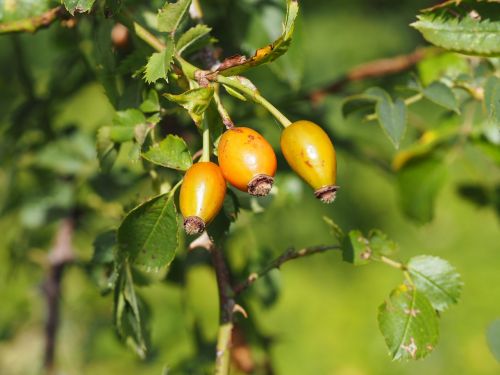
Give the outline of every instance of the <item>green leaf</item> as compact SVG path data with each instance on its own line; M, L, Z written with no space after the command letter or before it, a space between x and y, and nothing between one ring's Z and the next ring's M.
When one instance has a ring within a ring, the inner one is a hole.
M225 76L231 76L238 75L253 67L261 65L275 60L285 53L289 48L292 38L296 18L298 13L299 7L297 0L287 0L287 8L286 15L281 36L272 43L257 50L253 56L249 58L242 56L235 56L228 58L221 63L217 70L221 74Z
M399 148L400 141L403 137L406 130L406 106L403 100L399 98L393 103L393 102L389 96L379 99L375 107L379 123L395 147L395 148Z
M357 266L367 264L371 261L372 251L369 246L369 240L364 237L363 233L359 230L351 230L348 235L348 239L347 243L343 247L343 260L347 262L351 263Z
M180 105L186 109L190 115L197 126L201 126L204 114L212 99L214 91L213 92L213 87L202 87L189 90L183 93L178 95L170 94L163 94L167 99Z
M133 263L150 268L159 268L168 265L173 259L179 243L178 234L178 219L173 197L173 191L156 197L140 205L128 213L118 229L118 241L119 249L122 255L129 258Z
M437 257L423 255L411 258L407 265L408 270L417 289L426 296L434 308L439 311L444 311L452 304L457 303L461 294L463 284L461 280L460 275L447 261Z
M76 13L82 13L90 11L92 7L95 2L95 0L63 0L64 5L65 7L72 16Z
M103 295L113 290L119 277L119 272L114 262L115 258L116 244L116 230L111 230L106 232L105 232L98 235L93 243L94 251L90 265L90 275L92 279L98 287Z
M379 230L373 228L366 238L360 230L351 230L348 235L350 237L344 242L343 251L343 260L356 265L365 265L371 261L373 255L378 256L387 256L395 253L398 249L398 245L394 241L390 240L386 234Z
M148 92L146 99L141 103L140 108L141 111L147 113L158 112L160 109L159 99L158 94L156 90L153 89Z
M389 256L397 252L399 248L398 244L389 238L386 234L381 231L377 229L371 229L368 236L370 243L370 247L374 254L378 255Z
M459 113L458 101L453 92L448 86L438 81L436 81L427 86L423 91L424 96L431 101L445 108L453 111Z
M438 317L431 304L424 295L417 290L406 285L400 285L391 294L388 300L379 307L378 321L380 329L384 337L393 360L410 359L419 359L424 357L432 351L437 343L439 335Z
M148 151L142 154L142 157L152 163L168 168L185 171L192 165L192 158L185 142L182 138L170 134L163 140L159 144L155 144L150 147Z
M488 345L491 351L498 362L500 363L500 319L497 319L491 323L487 330L487 339Z
M113 119L113 124L116 126L129 127L133 127L139 124L145 123L146 121L144 114L140 111L136 109L126 109L128 110L121 111L117 111Z
M179 39L176 44L177 53L181 54L188 48L192 45L208 35L212 29L206 25L202 24L198 24L185 32Z
M491 76L486 82L484 89L484 102L487 112L488 117L492 122L498 126L500 126L500 78L495 76Z
M112 167L117 158L118 154L118 147L111 139L111 127L101 127L97 133L97 138L96 147L97 155L101 169L104 171L109 171Z
M500 21L492 21L488 19L482 20L466 16L462 18L452 18L445 15L437 16L432 14L418 15L418 20L410 25L420 31L426 40L435 45L445 49L471 55L488 56L500 56Z
M164 79L168 81L167 79L167 75L170 70L173 58L174 48L173 40L169 39L167 43L166 48L160 52L156 52L151 55L148 60L145 70L144 74L144 78L147 83L153 83L160 79Z
M434 211L434 204L438 192L446 180L447 176L447 169L445 164L439 159L431 155L423 159L415 159L408 162L398 171L397 178L401 202L403 210L409 217L420 223L426 223L432 220Z
M120 269L120 279L115 288L114 307L114 314L116 327L119 334L124 341L135 351L137 355L143 359L146 357L147 349L149 338L148 320L149 314L147 307L142 299L136 294L131 270L129 264L125 262Z
M175 32L187 11L191 3L191 0L179 0L175 3L166 3L163 8L159 12L157 17L158 25L158 30L162 32L166 32L171 33Z

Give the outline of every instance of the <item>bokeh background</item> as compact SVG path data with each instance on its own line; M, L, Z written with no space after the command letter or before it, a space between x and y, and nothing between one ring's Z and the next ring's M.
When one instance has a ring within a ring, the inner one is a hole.
M339 253L331 252L291 262L256 286L244 302L260 335L267 337L269 361L276 374L331 374L340 375L443 374L498 375L500 367L487 347L485 332L489 324L500 315L500 227L498 211L488 204L481 208L460 196L458 187L464 183L499 184L499 166L468 145L449 151L445 168L446 176L435 201L432 221L418 224L402 213L396 177L359 153L361 149L389 163L395 152L376 124L340 116L341 97L377 84L391 89L408 80L408 74L353 84L317 105L301 98L307 92L333 81L353 66L374 59L408 53L426 44L410 26L419 9L432 3L428 1L318 0L301 2L302 12L290 52L272 67L261 67L249 75L265 96L292 118L311 118L322 124L338 143L339 193L336 203L328 207L315 200L308 187L290 173L281 158L276 197L259 201L262 212L255 214L243 210L223 249L235 268L251 259L275 256L287 248L329 243L334 239L322 217L328 216L346 230L379 228L400 244L399 257L404 260L418 254L435 255L449 260L462 275L465 284L461 301L442 316L440 344L427 359L409 363L392 363L377 325L377 308L403 277L398 271L376 264L358 268L343 262ZM89 267L95 235L118 225L124 211L151 189L140 164L131 164L124 149L115 168L107 176L99 171L94 144L98 127L111 123L114 111L85 52L90 42L87 20L74 29L63 29L56 25L32 35L0 36L0 292L0 373L5 375L38 374L42 366L46 309L41 286L47 271L47 255L62 215L70 209L79 216L72 244L79 260L64 273L61 307L61 323L57 344L57 363L60 374L160 374L165 367L174 369L173 373L197 373L190 364L212 360L211 345L204 352L196 347L193 332L198 332L200 340L210 344L215 341L218 320L216 283L210 266L201 250L188 255L183 247L178 257L190 260L182 285L169 280L152 283L138 289L150 306L153 352L143 362L118 339L113 327L111 295L101 296ZM211 25L225 56L253 50L278 36L283 15L281 2L250 0L202 0L207 24ZM258 128L278 149L279 126L261 110L249 105L227 101L234 120ZM442 121L438 110L427 102L413 110L432 120L429 128ZM7 1L0 1L0 20L8 20ZM43 3L24 1L27 13ZM263 346L253 348L256 358L265 357Z

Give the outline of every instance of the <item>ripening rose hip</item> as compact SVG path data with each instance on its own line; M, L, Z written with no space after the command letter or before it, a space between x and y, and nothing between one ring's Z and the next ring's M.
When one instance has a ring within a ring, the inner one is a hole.
M247 192L252 195L261 196L267 195L270 191L272 187L277 166L277 162L275 154L270 144L259 133L252 129L245 127L236 127L226 131L221 137L218 146L218 156L219 164L225 179L235 187L242 191Z
M189 234L197 234L203 232L207 224L215 217L222 207L226 190L226 182L218 165L211 162L198 162L190 167L186 173L180 191L180 210L184 218L184 229Z
M330 139L324 130L313 122L301 120L291 124L283 130L280 143L283 154L288 163L293 170L311 186L315 189L315 196L326 203L330 203L334 200L338 186L335 185L336 181L336 155L334 147Z

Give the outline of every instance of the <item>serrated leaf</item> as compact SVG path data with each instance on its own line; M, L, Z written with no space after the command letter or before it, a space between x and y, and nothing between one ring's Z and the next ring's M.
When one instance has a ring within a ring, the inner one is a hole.
M368 237L370 244L370 248L374 254L379 255L388 256L393 254L398 251L399 247L397 243L392 240L383 232L377 229L372 229L369 233Z
M438 192L446 180L447 176L447 169L445 164L439 159L431 155L423 159L418 159L412 160L407 163L398 171L397 178L401 202L403 210L409 217L420 223L426 223L432 220L434 211L434 204Z
M392 360L411 359L419 359L424 357L432 351L437 343L439 335L438 317L431 304L425 296L416 289L405 285L401 285L391 293L388 300L379 307L378 321L380 329L384 337L390 352Z
M171 33L175 32L187 11L191 3L191 0L179 0L174 3L166 3L163 8L159 12L157 17L158 25L158 30L162 32L166 32Z
M399 98L393 103L390 97L379 100L376 105L376 111L379 123L395 147L399 149L399 145L406 131L406 106L403 100Z
M176 44L177 53L181 54L188 48L195 43L209 34L212 29L206 25L202 24L198 24L185 32L179 39Z
M432 256L426 256L424 255L411 258L407 265L408 270L417 289L426 296L436 310L440 311L444 311L452 304L457 303L461 294L463 284L461 280L460 275L448 262L440 258Z
M167 75L170 70L172 61L173 60L174 46L173 41L170 39L167 43L165 49L160 52L156 52L151 55L148 60L145 70L144 75L144 79L149 83L153 83L160 79L164 79L167 80Z
M178 238L178 219L173 197L173 194L167 193L156 197L140 205L128 213L118 229L118 244L121 255L130 259L133 263L150 268L159 268L168 265L173 259L179 243Z
M296 18L298 13L299 7L297 0L287 0L287 6L286 15L281 36L272 43L257 50L253 56L249 58L242 56L235 56L228 58L221 63L217 70L221 74L225 76L232 76L241 74L250 68L274 61L287 51L291 42Z
M344 241L343 252L343 260L351 263L355 265L364 265L370 262L374 255L378 257L391 255L398 250L398 245L394 241L390 240L386 234L377 229L374 229L369 232L368 236L364 236L360 230L352 230L349 232L347 241Z
M500 78L495 76L491 76L486 82L484 89L484 102L489 120L498 126L500 126Z
M436 81L432 83L423 90L424 96L431 101L445 108L453 111L459 113L458 101L456 97L451 88L441 82Z
M500 363L500 319L497 319L491 323L487 330L487 339L488 345L492 353L498 362Z
M82 13L90 11L92 7L95 2L95 0L64 0L63 3L65 7L72 16L76 13Z
M152 145L147 152L143 153L142 157L152 163L168 168L185 171L192 165L192 158L185 142L182 138L174 135L169 135L158 144Z
M431 14L426 14L417 16L418 20L410 25L420 31L426 40L435 45L445 49L471 55L488 56L500 56L500 21L496 21L475 19L469 16L461 18L453 18L444 15L438 16Z
M176 103L180 105L186 109L190 115L197 126L201 126L204 114L210 103L214 94L213 87L202 87L189 90L183 93L178 95L170 94L163 94L167 99Z

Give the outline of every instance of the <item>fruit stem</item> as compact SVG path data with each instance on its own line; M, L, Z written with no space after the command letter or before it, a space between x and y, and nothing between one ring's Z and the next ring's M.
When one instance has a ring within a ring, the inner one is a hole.
M200 159L201 162L209 162L210 160L210 134L209 127L207 123L205 123L205 127L203 131L202 138L203 136L203 148L202 155Z
M219 85L216 85L214 92L214 100L216 104L217 108L222 120L227 129L232 129L235 127L234 123L230 117L221 100L219 93Z
M288 127L292 122L285 116L265 98L261 96L256 88L252 87L248 84L245 85L240 77L227 77L220 75L215 76L215 81L239 91L246 96L252 100L256 103L262 105L269 112L280 122L283 127Z
M138 37L148 44L149 45L154 49L159 52L163 51L165 48L165 44L138 23L134 21L133 23L134 31Z

